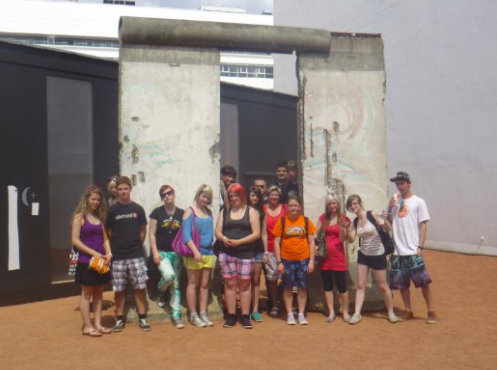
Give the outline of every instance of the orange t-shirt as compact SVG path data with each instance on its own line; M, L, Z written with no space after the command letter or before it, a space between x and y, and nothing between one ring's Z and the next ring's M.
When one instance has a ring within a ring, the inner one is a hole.
M282 237L282 230L281 219L277 220L273 229L273 234L278 237L281 237L281 242L280 246L281 252L281 258L295 261L310 258L310 250L305 230L305 219L303 215L301 215L293 222L287 215L285 221L285 229ZM308 229L308 235L313 235L315 232L315 226L309 218Z

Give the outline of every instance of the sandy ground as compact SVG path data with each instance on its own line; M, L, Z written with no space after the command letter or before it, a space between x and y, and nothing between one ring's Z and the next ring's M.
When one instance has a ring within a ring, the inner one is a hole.
M81 368L126 369L143 367L185 369L307 369L311 368L400 369L497 369L497 290L494 285L497 275L497 258L472 256L429 251L426 255L427 265L434 281L432 287L440 321L433 325L425 324L426 311L420 290L413 291L412 298L416 320L394 324L387 323L383 312L365 314L362 322L355 326L348 325L339 320L332 324L326 324L323 314L309 313L309 326L289 326L281 319L271 319L264 313L264 323L256 323L254 330L244 330L239 326L232 329L222 329L222 321L216 321L213 328L196 328L189 325L183 330L178 330L168 323L154 323L151 332L143 332L134 324L129 323L124 331L99 338L81 336L78 297L74 297L0 308L0 369L77 369ZM113 307L108 303L104 315L106 325L112 325ZM402 311L400 296L395 294L395 306L398 313ZM104 298L110 303L112 292L106 292Z

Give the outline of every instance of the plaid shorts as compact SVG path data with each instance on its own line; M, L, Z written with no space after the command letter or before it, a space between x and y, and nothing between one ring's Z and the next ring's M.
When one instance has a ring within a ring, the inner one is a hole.
M390 262L391 266L390 275L390 288L404 290L408 289L410 285L410 280L412 280L416 288L426 286L432 282L432 281L425 267L424 258L420 256L416 255L401 256L395 255L391 257Z
M224 253L219 253L219 260L223 279L231 279L236 278L240 279L245 280L251 279L254 263L254 259L242 259L228 255Z
M277 261L275 256L274 253L269 253L267 256L267 262L268 263L264 264L264 268L265 276L266 280L273 282L278 280L279 272L278 274L277 265Z
M146 289L146 282L148 278L145 258L140 257L138 258L116 260L112 261L112 277L113 291L120 292L125 290L128 283L128 278L131 282L134 289Z
M298 260L296 261L292 260L288 260L282 259L284 269L283 278L283 286L286 288L300 287L304 288L307 287L308 275L308 269L309 259Z

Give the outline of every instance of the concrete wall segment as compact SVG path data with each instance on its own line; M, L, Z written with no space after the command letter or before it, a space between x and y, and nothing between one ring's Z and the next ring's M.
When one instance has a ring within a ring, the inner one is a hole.
M206 47L225 49L237 49L287 53L295 50L304 51L327 52L331 37L328 31L308 28L281 27L214 22L204 22L181 20L173 20L133 17L121 17L119 25L119 36L122 44L136 44L170 46Z
M213 210L217 210L219 177L219 132L220 89L219 74L219 51L210 49L197 50L187 49L181 50L155 49L146 47L138 48L128 48L124 47L120 63L120 115L119 132L121 173L132 177L136 182L133 192L133 198L144 207L147 213L161 203L157 191L164 182L175 188L177 205L183 208L189 206L199 185L203 183L209 184L214 190Z

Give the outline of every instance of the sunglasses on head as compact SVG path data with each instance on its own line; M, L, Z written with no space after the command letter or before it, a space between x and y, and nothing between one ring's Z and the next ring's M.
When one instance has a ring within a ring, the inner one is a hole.
M170 190L165 192L164 191L161 195L161 198L165 198L167 196L173 195L174 193L174 191Z
M99 192L103 191L102 190L99 186L93 185L91 185L87 187L87 191L94 192L94 191Z

